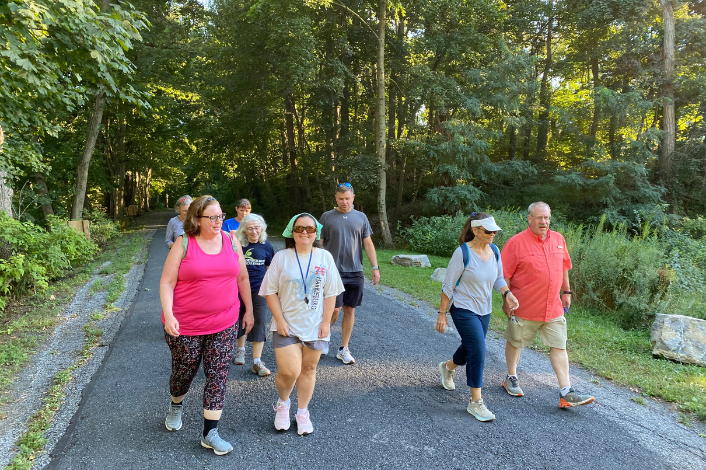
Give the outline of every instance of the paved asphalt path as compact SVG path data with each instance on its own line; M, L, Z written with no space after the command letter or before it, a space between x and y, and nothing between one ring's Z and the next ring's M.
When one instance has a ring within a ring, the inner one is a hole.
M132 311L90 386L84 390L83 402L67 432L54 451L49 468L62 469L291 469L319 469L426 468L571 469L587 468L622 469L706 468L706 441L691 429L676 423L675 415L659 402L642 407L630 401L631 392L608 384L591 382L589 373L572 369L575 385L597 397L595 404L568 410L558 409L558 393L548 361L541 353L525 352L520 369L525 398L509 397L501 387L504 371L503 340L489 333L485 375L484 399L497 418L495 422L480 423L465 411L469 394L461 367L456 374L457 391L445 391L439 384L437 364L451 355L460 341L452 334L440 335L432 331L433 316L373 287L366 288L363 306L359 308L352 346L358 364L344 366L333 353L340 343L340 321L332 330L332 352L321 360L310 410L316 432L306 437L297 436L295 423L287 433L274 431L272 405L277 397L274 382L275 360L269 341L262 357L274 372L269 378L258 378L250 372L250 350L245 366L231 366L227 400L219 428L221 436L233 443L235 451L221 458L201 447L203 374L198 374L186 399L183 429L168 433L163 424L169 400L170 357L159 318L159 280L166 253L163 228L158 230L151 246L145 276Z

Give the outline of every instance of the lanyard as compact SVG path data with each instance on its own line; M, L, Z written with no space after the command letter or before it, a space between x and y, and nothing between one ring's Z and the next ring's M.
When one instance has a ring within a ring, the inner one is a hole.
M307 276L305 277L302 271L302 268L298 258L298 254L296 248L297 247L294 247L295 255L295 257L299 266L301 276L303 283L305 295L305 302L307 305L309 301L307 295L307 287L306 282L308 278L309 270L313 253L313 246L310 255L310 256L307 268Z

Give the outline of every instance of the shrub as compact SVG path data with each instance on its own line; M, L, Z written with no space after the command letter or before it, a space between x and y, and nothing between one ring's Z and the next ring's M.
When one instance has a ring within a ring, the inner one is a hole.
M101 211L94 210L87 214L87 219L91 221L90 232L91 240L101 248L105 246L109 240L119 235L118 224L110 219Z

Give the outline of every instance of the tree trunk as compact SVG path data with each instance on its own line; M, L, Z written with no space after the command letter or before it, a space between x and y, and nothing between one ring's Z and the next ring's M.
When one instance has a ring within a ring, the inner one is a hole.
M552 66L552 28L554 20L552 15L547 22L546 49L546 56L542 80L540 90L540 109L537 139L537 151L536 160L541 161L545 160L548 137L551 96L552 93L549 78ZM550 5L553 9L553 0Z
M590 146L595 145L601 111L598 97L594 95L594 108L592 121L590 129L590 135L591 139ZM593 78L594 94L599 86L599 65L597 57L593 56L591 59L591 69Z
M397 191L396 210L396 218L399 220L401 212L402 200L403 200L405 177L406 167L407 153L404 148L401 153L401 160L399 164L399 174Z
M46 201L41 204L42 211L45 218L50 215L54 215L52 204L51 204L47 185L44 174L40 172L35 172L35 180L37 191L42 197L42 199Z
M509 143L508 156L509 160L514 160L516 156L517 144L517 137L518 129L513 125L508 126L509 139Z
M12 217L12 208L11 203L12 199L13 191L11 187L7 185L7 172L3 170L0 170L0 211L4 211L8 216ZM0 155L3 151L4 135L1 125L0 128Z
M285 119L287 146L287 151L289 158L290 173L289 176L289 185L292 198L297 207L301 204L301 195L298 176L298 172L296 156L296 148L294 124L294 99L291 93L285 97Z
M384 246L392 246L392 239L388 221L386 203L386 133L385 110L385 77L384 73L385 43L387 0L380 0L378 22L377 81L377 98L376 121L375 132L376 136L376 151L378 163L378 193L377 202Z
M674 100L674 66L675 44L675 23L672 3L668 0L660 0L665 28L664 33L664 43L663 47L664 63L663 106L663 123L664 139L662 143L662 150L658 164L658 178L663 183L667 185L670 179L671 161L675 149L676 137L676 130Z

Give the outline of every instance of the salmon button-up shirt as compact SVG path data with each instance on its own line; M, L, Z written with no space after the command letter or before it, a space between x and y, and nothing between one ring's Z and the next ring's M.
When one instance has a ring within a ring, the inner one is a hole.
M519 308L514 312L517 317L528 320L547 322L564 314L560 296L560 291L563 281L563 272L571 269L572 265L564 238L560 233L549 230L545 241L528 229L515 235L506 242L501 252L504 277L510 280L510 287L519 303Z

